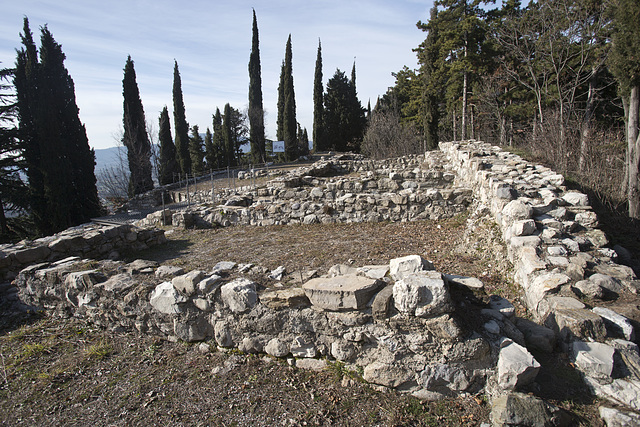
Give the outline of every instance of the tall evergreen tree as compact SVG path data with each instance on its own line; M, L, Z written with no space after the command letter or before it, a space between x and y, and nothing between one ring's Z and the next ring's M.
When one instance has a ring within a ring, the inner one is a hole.
M286 70L285 62L284 59L281 65L281 70L280 79L278 87L277 112L277 121L276 138L279 142L284 140L284 122L285 100L285 92Z
M37 124L37 110L39 103L38 94L40 65L38 58L37 49L29 24L28 18L25 17L21 38L23 47L17 51L16 68L14 79L14 84L16 91L16 103L18 119L18 128L20 145L25 164L29 195L29 202L31 215L38 233L48 233L52 228L47 211L47 205L44 190L44 174L39 135Z
M292 65L292 50L291 35L289 35L286 45L284 67L284 82L283 95L284 103L283 108L282 123L283 137L285 148L285 157L287 161L292 161L298 159L298 145L297 130L296 109L294 87Z
M33 42L27 19L25 17L23 40L24 48L17 53L15 85L18 97L17 109L19 114L21 143L25 150L29 178L36 177L31 208L34 213L33 217L41 234L49 234L87 221L100 212L94 169L95 165L95 154L89 146L85 128L79 119L73 82L64 65L65 55L46 26L41 29L40 62Z
M159 171L159 179L160 185L165 185L173 183L179 170L178 164L176 160L176 150L171 133L170 120L167 106L164 106L159 118L159 133L158 137L159 141L160 160Z
M325 121L327 140L329 144L327 148L338 151L359 150L360 145L364 132L366 121L364 115L364 111L356 95L356 91L352 82L346 77L345 73L337 69L333 77L328 81L326 93L324 98L325 108Z
M134 196L148 191L153 188L151 161L151 146L147 132L144 111L137 83L133 60L129 54L124 68L123 93L124 100L123 105L123 144L127 149L127 154L130 173L129 190L129 195Z
M213 134L208 126L206 129L204 141L205 157L205 168L210 169L217 168L216 161L215 148L213 144Z
M218 107L216 108L216 112L213 117L213 122L212 151L207 151L207 156L208 162L215 159L215 163L211 163L209 167L221 168L226 167L228 163L225 156L225 138L223 128L223 122L222 115Z
M321 44L319 39L316 62L315 66L313 99L314 107L314 117L312 137L313 139L313 147L315 152L324 151L326 148L324 122L324 107L323 92L324 94L323 84Z
M191 159L192 173L197 174L202 174L204 171L204 157L203 140L200 134L198 125L194 125L191 129L191 134L189 146L189 152Z
M250 79L249 88L249 104L248 113L250 125L250 140L252 161L255 163L262 163L266 161L265 140L264 114L261 81L261 72L258 29L256 14L254 8L253 15L252 49L249 64L249 75Z
M181 78L176 60L174 66L173 89L174 121L176 154L176 158L180 167L180 171L184 174L191 173L191 159L189 153L189 126L186 120L186 116L181 85Z
M224 112L222 126L222 138L224 153L224 162L223 166L231 167L235 165L234 152L234 145L232 127L232 120L231 107L229 103L227 103L224 108Z

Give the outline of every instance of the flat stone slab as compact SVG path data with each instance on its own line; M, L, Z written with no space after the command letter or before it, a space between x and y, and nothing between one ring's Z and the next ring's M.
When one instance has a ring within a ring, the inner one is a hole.
M385 284L378 280L355 275L345 275L329 278L315 278L305 283L302 287L313 306L330 311L355 310L360 310L366 307L366 306L378 289L379 289Z
M301 288L289 288L263 293L260 297L260 301L266 306L272 309L276 309L276 310L288 308L301 308L309 306L310 302L303 289Z

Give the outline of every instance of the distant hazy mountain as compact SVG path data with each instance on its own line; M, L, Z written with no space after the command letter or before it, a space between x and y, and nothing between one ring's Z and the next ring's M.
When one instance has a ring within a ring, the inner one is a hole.
M122 150L123 158L126 163L126 149L123 147L113 147L105 149L95 149L96 165L95 170L97 174L99 170L109 169L107 168L118 166L120 162L119 150Z

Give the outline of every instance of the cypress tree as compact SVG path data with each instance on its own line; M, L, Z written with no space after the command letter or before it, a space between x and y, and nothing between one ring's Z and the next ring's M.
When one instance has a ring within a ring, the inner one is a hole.
M186 120L186 116L181 85L181 79L178 67L177 61L175 61L174 68L173 91L174 119L176 155L180 170L184 174L191 173L191 159L189 153L189 135L188 137L189 126Z
M207 126L204 140L205 152L205 167L208 169L212 169L217 167L216 162L215 149L213 143L213 135L209 127Z
M159 118L159 149L160 153L159 178L160 185L166 185L174 182L179 169L176 159L176 150L171 133L170 120L167 106L164 106Z
M131 196L147 192L153 188L151 165L151 146L147 132L145 115L136 80L136 75L132 59L129 55L124 68L123 89L124 104L123 125L124 132L122 141L127 150L127 154L130 173L129 194Z
M25 17L21 38L23 46L17 53L16 66L14 77L14 86L16 90L16 103L18 119L18 134L22 153L24 158L28 183L29 201L31 216L39 233L44 234L51 229L44 192L44 180L39 138L36 120L38 101L39 71L40 65L38 61L37 50L29 24L28 18Z
M287 161L292 161L298 159L298 148L297 127L295 97L292 67L292 50L291 35L289 35L286 46L285 54L284 83L284 88L283 92L284 104L282 120L283 137L285 148L285 156Z
M418 22L417 26L428 33L425 41L417 48L418 60L421 65L421 77L424 82L423 104L424 112L424 117L423 122L424 126L425 144L427 150L433 150L437 148L439 142L438 129L440 114L440 109L439 104L443 97L442 86L438 77L436 68L436 64L439 57L439 45L440 41L437 26L437 18L438 12L436 7L431 8L431 17L429 23L425 24Z
M324 139L325 135L324 124L324 109L323 92L324 92L322 80L322 67L321 44L319 39L316 62L315 66L313 99L314 105L313 139L313 148L315 152L323 151L327 148Z
M351 80L347 79L345 73L337 69L333 77L328 81L326 94L324 99L325 103L325 123L327 135L327 140L331 142L328 148L338 151L359 150L366 123L364 115L364 110L361 106L360 102L357 98L357 93L355 89L354 71L352 71L352 76Z
M285 63L283 60L281 67L280 81L278 88L277 111L277 123L276 138L279 142L284 140L284 122L285 100L285 84L286 70Z
M194 125L191 129L191 134L189 146L189 152L191 160L192 169L192 173L197 174L202 174L204 171L204 159L203 140L199 133L199 129L198 125Z
M206 154L211 158L215 158L215 168L221 168L226 167L227 164L225 156L225 144L223 128L223 122L222 115L219 109L220 108L216 108L216 112L213 117L213 135L212 140L213 152Z
M24 148L28 179L35 178L32 204L33 218L40 233L49 234L87 221L100 212L94 169L96 156L89 146L86 131L79 119L73 82L64 65L65 55L46 26L41 29L41 44L39 61L28 23L25 17L23 40L24 48L18 52L14 82L17 93L21 143Z
M254 163L261 163L266 160L264 116L262 91L261 84L261 71L257 20L255 10L253 10L253 24L252 47L249 64L249 75L250 79L249 88L249 106L248 111L250 126L250 134L251 156Z
M231 107L229 103L227 103L224 108L224 112L222 126L222 140L224 152L224 162L223 166L229 167L234 165L234 147L232 129L231 118Z

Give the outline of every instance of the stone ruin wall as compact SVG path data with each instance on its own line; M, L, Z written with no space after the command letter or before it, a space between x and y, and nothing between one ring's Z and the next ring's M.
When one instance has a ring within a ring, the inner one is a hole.
M174 214L171 219L166 214L163 222L186 227L200 227L242 225L259 225L370 222L390 221L394 222L449 218L466 211L472 200L472 193L470 189L452 185L456 174L448 171L441 152L430 152L425 155L411 156L381 161L366 160L360 156L341 156L319 161L310 167L300 168L284 176L277 178L258 188L220 189L216 191L216 207L211 202L211 189L188 193L189 200L200 203ZM140 223L146 225L162 225L162 216L159 211ZM166 198L182 202L187 199L187 194L173 190ZM250 171L241 173L248 178L252 175Z
M490 216L500 229L518 283L524 291L524 301L537 322L515 317L512 304L496 296L488 305L481 302L482 284L476 279L434 272L429 262L417 256L393 260L387 266L337 267L325 278L306 278L302 287L263 291L252 278L260 269L219 263L210 271L170 272L163 266L132 266L98 263L91 270L77 271L80 259L24 269L15 281L24 302L71 315L86 317L107 328L126 328L187 341L201 341L224 348L236 348L246 352L264 352L275 357L294 357L298 366L316 368L326 365L326 359L340 361L360 369L367 382L408 391L427 399L484 389L492 399L513 390L527 389L540 366L528 350L550 352L558 348L568 352L596 395L640 411L640 362L634 323L621 313L599 306L616 294L637 293L638 283L632 269L615 261L624 256L624 249L610 250L585 194L565 189L562 176L490 145L472 141L463 143L442 143L440 152L398 161L408 166L377 173L362 159L358 179L315 177L308 170L284 178L271 187L251 191L242 197L229 197L224 208L201 207L172 215L173 225L185 225L188 217L196 225L263 224L393 220L383 216L395 211L401 221L431 217L426 208L411 208L432 199L418 199L418 194L435 191L419 181L433 173L419 167L438 157L448 159L435 169L444 186L435 192L462 196L450 212L436 212L436 217L456 214L469 205L470 188L475 198L473 216ZM366 207L345 212L347 204L362 202L366 198L373 199L378 216L366 218ZM400 196L406 197L407 204L392 202ZM158 221L158 216L150 215L145 222ZM335 213L322 207L332 203ZM589 307L578 297L588 297ZM395 185L395 194L384 185Z
M166 242L163 230L152 228L142 228L131 225L112 225L87 224L71 228L55 235L41 238L30 241L26 240L16 244L6 244L0 245L0 280L12 280L22 269L31 265L56 261L73 256L98 259L105 258L118 258L120 252L144 250L152 246Z

